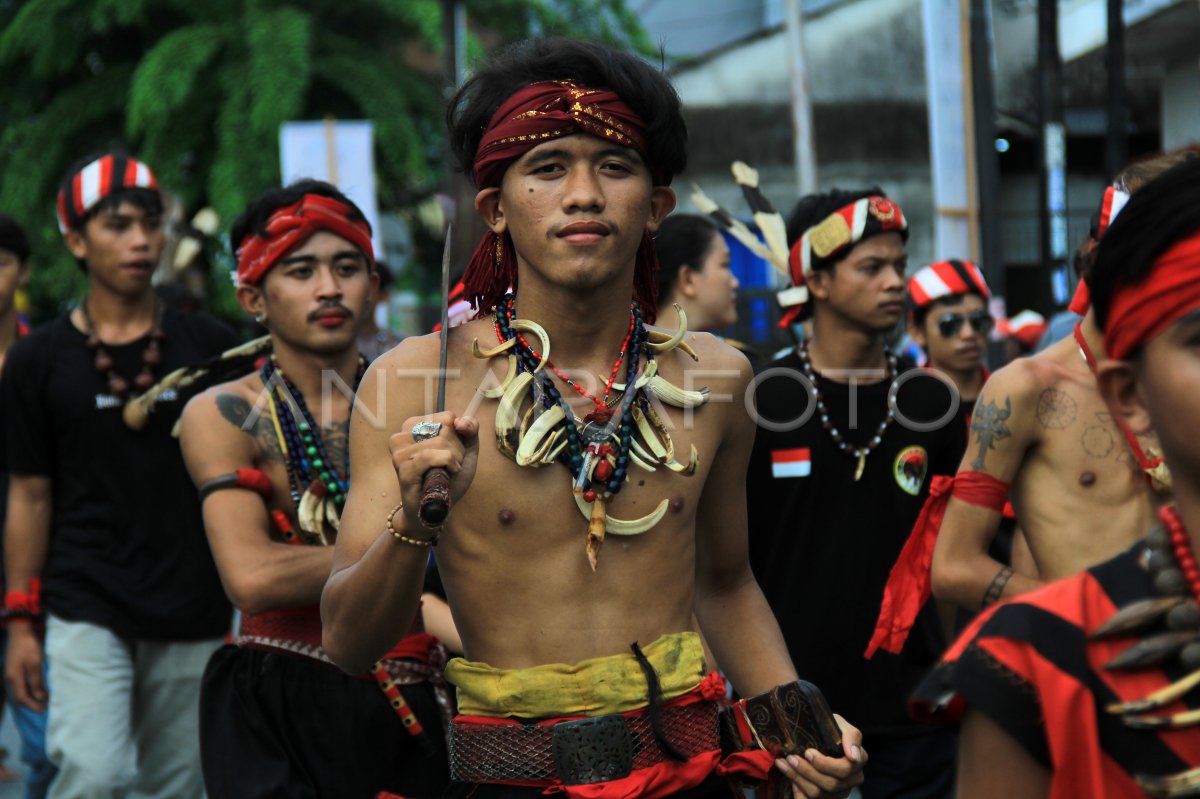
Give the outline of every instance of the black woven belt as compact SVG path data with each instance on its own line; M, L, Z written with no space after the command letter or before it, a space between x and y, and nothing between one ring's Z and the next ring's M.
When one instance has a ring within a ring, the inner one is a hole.
M669 759L654 736L647 714L643 713L634 716L608 715L547 725L525 724L477 724L455 721L449 727L450 776L454 781L477 783L524 781L562 782L567 785L589 784L619 779L636 770ZM716 703L698 702L688 705L662 707L661 728L667 741L688 758L720 748Z

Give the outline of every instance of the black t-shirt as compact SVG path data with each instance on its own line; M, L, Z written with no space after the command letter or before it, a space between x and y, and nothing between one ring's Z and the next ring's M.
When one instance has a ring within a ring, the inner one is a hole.
M43 606L60 618L101 625L126 638L153 640L192 640L219 636L228 629L231 615L203 530L197 494L183 464L178 442L170 433L182 410L172 390L160 397L144 431L133 431L122 422L122 402L109 394L83 334L64 317L39 328L15 344L8 354L2 382L7 469L11 474L45 476L52 479L53 505L49 550L42 576ZM200 362L236 344L234 333L211 317L165 310L159 375ZM141 369L146 337L124 345L105 347L114 360L114 372L131 381Z
M758 375L756 402L760 420L747 483L751 564L777 618L799 675L822 688L834 710L867 733L906 734L924 730L906 717L905 698L936 660L945 647L933 601L924 608L900 655L879 651L869 661L862 656L875 627L885 583L925 501L933 474L954 474L965 447L965 431L948 387L928 372L903 365L895 404L900 412L867 458L860 481L853 480L858 459L839 450L815 411L795 429L773 431L763 424L801 421L811 402L798 356L793 352L779 359ZM853 446L869 443L888 410L888 380L853 387L817 376L817 386L833 424ZM849 429L852 403L857 415L856 429ZM934 429L914 430L914 422Z

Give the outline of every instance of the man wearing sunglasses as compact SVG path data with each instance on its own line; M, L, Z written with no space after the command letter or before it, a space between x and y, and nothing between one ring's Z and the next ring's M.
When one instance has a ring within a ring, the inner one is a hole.
M1079 258L1083 279L1071 309L1084 316L1070 336L1032 357L1017 359L987 380L971 419L971 443L958 471L932 558L933 594L972 610L1040 586L1040 580L1015 573L988 555L988 547L997 532L1004 495L1009 495L1042 582L1077 574L1123 550L1153 524L1155 509L1171 488L1157 440L1152 433L1137 435L1113 418L1099 392L1094 372L1104 355L1103 338L1088 300L1087 283L1092 257ZM1169 154L1127 168L1106 192L1085 253L1089 253L1131 194L1182 158ZM959 496L965 479L968 496Z
M983 362L988 335L994 326L994 320L986 308L990 293L981 271L970 261L951 259L926 266L914 274L908 281L908 295L910 304L909 335L926 354L928 366L943 373L953 381L959 391L963 416L969 420L988 374Z

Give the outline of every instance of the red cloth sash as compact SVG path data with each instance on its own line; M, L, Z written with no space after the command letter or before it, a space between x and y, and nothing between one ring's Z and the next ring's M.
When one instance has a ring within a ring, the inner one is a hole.
M615 92L584 87L568 81L543 81L523 87L503 103L490 120L477 149L473 166L474 182L479 189L498 187L508 167L531 149L554 139L584 133L633 149L646 159L646 123L625 104ZM463 275L464 296L480 314L490 313L509 289L517 288L517 265L515 251L510 237L489 231L484 235ZM656 314L658 260L652 238L647 232L637 253L634 294L647 322L653 322ZM671 177L647 161L655 185L669 185Z
M374 254L369 225L363 219L351 219L352 208L337 200L320 195L306 194L302 199L277 211L266 221L266 238L253 233L240 243L237 253L237 276L239 284L251 286L259 283L270 268L320 230L326 230L348 241L360 250L373 262Z
M932 594L931 567L934 548L950 498L1000 513L1004 510L1010 486L983 472L965 471L952 478L944 475L933 476L929 495L910 536L891 571L884 589L880 612L874 633L863 655L870 659L878 648L894 653L900 652L919 613Z
M1155 259L1147 276L1135 285L1120 284L1113 293L1105 335L1105 351L1109 357L1118 360L1128 359L1138 348L1161 333L1183 316L1200 306L1200 233L1196 233L1175 244Z
M319 605L297 608L273 610L258 614L243 614L239 635L263 639L302 644L312 647L320 647L322 638ZM425 632L417 632L405 636L384 656L382 660L411 659L425 664L429 663L430 651L439 643L437 638Z

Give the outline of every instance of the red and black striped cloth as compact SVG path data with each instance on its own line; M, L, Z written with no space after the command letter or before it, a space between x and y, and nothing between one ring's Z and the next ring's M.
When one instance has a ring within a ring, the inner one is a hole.
M910 703L914 717L953 722L970 706L987 715L1052 773L1049 798L1083 797L1145 797L1134 776L1177 774L1200 762L1200 726L1171 730L1137 730L1106 710L1111 703L1137 700L1186 676L1187 671L1175 658L1162 667L1123 673L1105 670L1102 666L1137 642L1136 635L1093 641L1087 636L1115 614L1118 608L1155 596L1146 566L1147 547L1142 543L1087 571L996 606L981 614L944 656L943 661L918 688ZM1200 707L1200 692L1194 691L1158 712L1170 714Z

